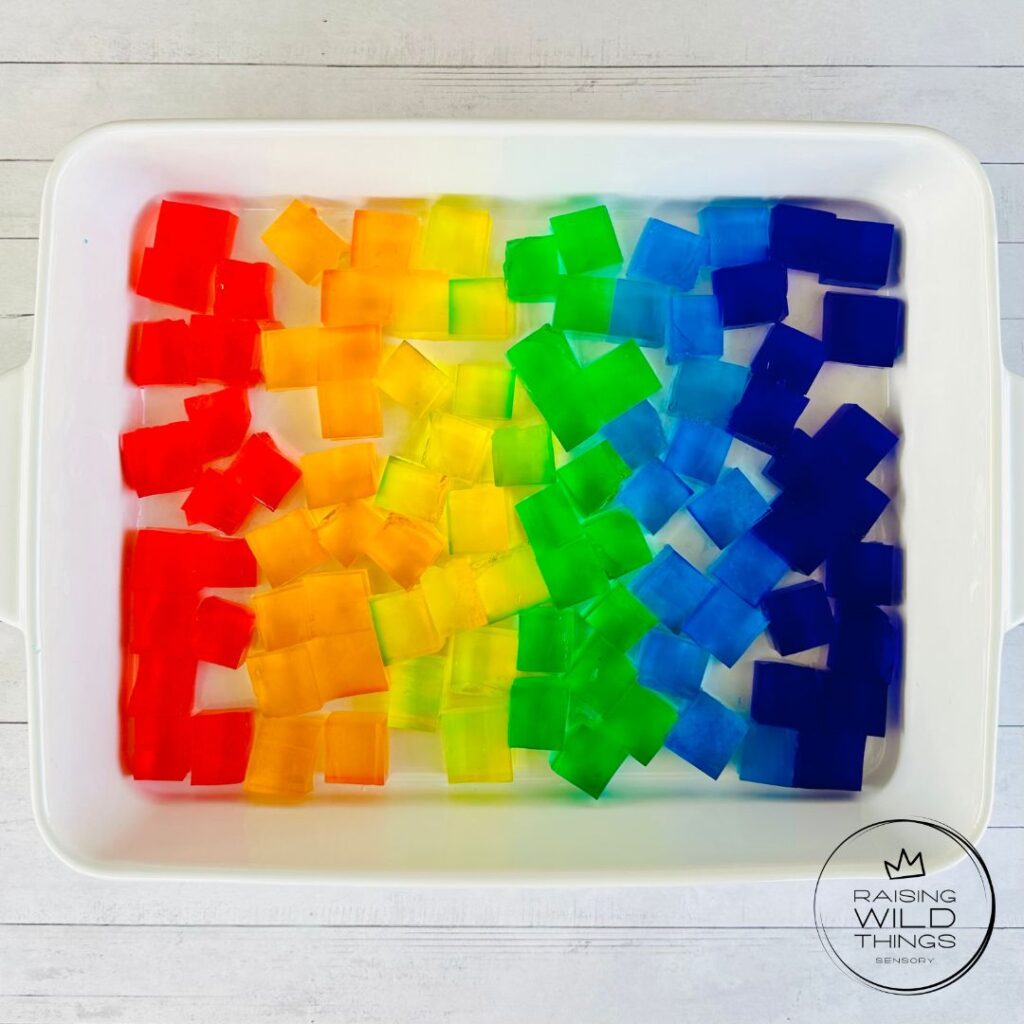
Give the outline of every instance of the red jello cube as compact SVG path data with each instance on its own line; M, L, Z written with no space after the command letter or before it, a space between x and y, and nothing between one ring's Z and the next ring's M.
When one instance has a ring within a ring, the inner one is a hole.
M175 256L183 261L190 260L212 266L217 261L230 254L238 223L238 217L229 211L199 204L168 200L163 200L159 208L155 231L154 246Z
M300 479L302 470L281 453L268 433L262 432L251 435L246 441L229 467L228 473L258 501L269 509L276 509Z
M203 536L197 532L149 528L143 528L136 533L128 549L130 558L128 580L133 589L158 589L162 587L188 587L195 589L200 585L197 581L195 560L192 553L194 540Z
M200 578L204 586L220 588L241 588L256 587L258 580L258 566L250 548L243 538L238 539L197 533L197 537L203 538L201 547L202 559Z
M245 522L255 505L253 497L229 475L213 469L206 469L182 505L188 525L205 524L229 535L237 532Z
M212 268L204 264L181 260L168 251L155 248L146 248L143 253L135 288L139 295L157 302L197 312L206 312L210 307L212 296Z
M174 652L155 652L141 655L137 660L135 681L128 698L127 710L130 715L144 717L168 716L173 717L187 716L191 713L194 701L197 665L195 658Z
M133 777L138 780L183 781L189 771L191 755L191 732L189 715L144 714L131 719L132 732L130 765Z
M177 491L193 486L199 477L202 463L201 438L193 424L187 421L180 421L159 426L145 427L126 432L121 437L121 462L125 483L141 496Z
M260 324L254 320L196 315L190 319L191 342L189 347L190 367L197 380L252 386L260 381Z
M254 727L254 713L248 710L203 711L191 718L191 785L221 785L241 783L245 778L252 742Z
M217 263L214 273L213 313L217 316L263 320L273 320L273 267L267 263L224 259Z
M199 605L199 590L185 585L166 585L160 586L133 586L128 596L128 619L126 637L129 650L139 653L154 651L188 652L192 644L194 619Z
M184 406L188 420L195 425L201 436L201 445L205 462L234 454L240 447L245 438L251 419L247 389L235 386L185 399Z
M188 348L190 341L189 329L186 321L166 319L155 321L144 321L133 324L130 334L127 371L129 379L139 387L162 385L191 385L196 383L190 363Z
M200 660L237 669L244 659L252 638L256 616L249 607L212 596L202 600L196 613L194 631L194 650Z

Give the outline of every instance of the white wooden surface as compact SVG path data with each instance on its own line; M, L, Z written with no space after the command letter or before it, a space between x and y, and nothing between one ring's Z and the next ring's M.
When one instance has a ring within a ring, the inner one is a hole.
M23 362L30 345L39 193L48 163L64 142L91 125L118 118L426 116L865 119L924 123L952 133L983 159L995 190L1000 222L1004 347L1009 365L1024 372L1024 15L1021 0L786 0L517 0L0 0L0 371ZM1008 637L1001 709L998 794L993 823L982 844L1000 900L997 933L982 962L965 980L935 996L897 1000L856 985L835 972L813 934L809 884L727 885L649 890L381 890L105 882L72 874L45 850L31 819L27 790L24 660L20 634L0 626L0 1021L308 1022L504 1021L850 1021L871 1013L892 1021L993 1021L1019 1010L1024 990L1024 630Z

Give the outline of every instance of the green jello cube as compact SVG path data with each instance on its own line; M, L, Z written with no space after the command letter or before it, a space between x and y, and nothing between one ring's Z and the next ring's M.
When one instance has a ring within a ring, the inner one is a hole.
M581 372L571 379L563 381L558 394L531 395L537 407L549 425L554 435L565 450L569 451L597 433L602 424L595 412L595 407Z
M606 642L623 651L627 651L643 637L658 621L657 617L624 586L616 585L602 597L598 599L584 615L585 622Z
M542 547L557 548L582 536L582 528L567 496L558 484L553 484L518 502L515 508L531 545L535 548Z
M569 694L566 684L559 676L543 676L519 677L514 681L510 691L508 745L514 747L547 750L560 750L564 741L568 714Z
M527 672L561 673L570 667L577 641L577 614L571 610L560 610L551 606L539 606L519 613L517 670Z
M556 607L565 608L599 596L608 590L608 582L600 562L589 543L581 537L559 548L536 547L535 551L537 563Z
M509 486L550 483L554 481L554 457L551 430L545 423L519 427L513 426L499 428L492 434L492 452L494 483L498 486Z
M577 274L621 264L622 254L607 206L600 205L552 217L550 223L559 253L569 274Z
M557 395L562 382L580 375L580 365L564 333L548 325L544 325L519 341L508 349L506 357L527 390L535 400L538 395Z
M604 722L609 733L619 740L637 761L646 766L662 747L667 735L677 720L678 712L670 702L653 691L637 685L627 688L617 701L604 715Z
M584 720L573 725L566 733L562 749L550 756L549 762L554 772L595 799L601 795L614 775L630 754L623 743L599 721Z
M558 279L552 323L555 328L590 334L607 334L610 328L612 309L616 283L615 279L598 277L563 275Z
M556 479L565 490L579 512L584 515L588 515L600 509L614 497L623 481L629 477L631 470L609 442L603 441L574 458L556 471Z
M626 341L614 347L585 366L582 371L587 391L591 397L594 412L601 423L609 422L660 390L661 382L640 348L634 341Z
M615 579L652 561L653 557L643 529L636 519L624 509L612 508L597 515L583 523L584 534L592 544L609 578Z
M570 690L570 718L600 716L614 705L629 686L636 685L637 675L634 665L622 651L598 634L592 633L578 649L571 668L563 675Z
M515 387L515 373L508 367L499 363L462 363L456 367L456 382L452 402L452 410L456 415L471 418L496 419L507 419L512 416Z
M554 235L515 238L507 242L503 269L509 299L516 302L533 302L548 301L554 298L559 269L558 249Z

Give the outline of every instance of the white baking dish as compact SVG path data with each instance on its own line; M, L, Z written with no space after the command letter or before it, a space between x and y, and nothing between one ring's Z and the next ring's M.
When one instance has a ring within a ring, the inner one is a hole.
M998 338L995 228L990 190L977 161L948 138L919 128L863 125L353 122L123 123L88 132L59 156L48 178L43 205L35 344L30 367L0 380L4 459L0 506L3 573L0 614L21 624L27 635L34 809L43 835L59 855L82 870L124 876L160 874L404 882L445 880L658 882L726 876L799 877L816 874L835 843L865 823L906 815L934 817L977 839L991 808L1000 643L1003 631L1020 620L1024 549L1012 534L1009 510L1024 499L1024 474L1011 465L1006 439L1024 430L1024 386L1001 366ZM906 666L899 726L870 765L863 793L850 797L759 790L727 779L714 786L686 767L616 781L617 795L595 804L542 780L505 792L468 793L399 769L383 792L337 796L298 807L255 806L231 799L158 799L120 775L117 758L118 598L121 537L133 507L119 480L116 440L139 397L123 378L128 241L139 210L156 195L188 191L238 196L430 195L445 192L522 198L577 194L671 197L686 201L731 195L853 200L895 216L903 231L902 286L908 302L906 358L892 375L890 400L905 428L899 470L901 531L907 555Z

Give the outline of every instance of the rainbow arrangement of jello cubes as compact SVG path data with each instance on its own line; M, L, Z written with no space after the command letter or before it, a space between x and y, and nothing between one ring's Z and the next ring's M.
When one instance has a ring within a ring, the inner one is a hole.
M861 382L902 355L903 301L879 291L894 282L895 227L806 205L752 201L709 202L693 217L647 217L626 254L609 207L585 204L536 220L535 234L505 238L485 202L463 199L321 207L295 199L262 225L260 260L237 258L238 212L192 201L161 201L132 275L144 318L131 327L127 376L147 393L145 422L120 437L124 482L140 497L140 526L125 539L123 765L135 779L235 788L255 799L301 800L321 784L378 787L389 779L389 738L409 729L431 734L449 783L511 783L522 757L544 758L562 781L598 798L625 763L680 758L714 780L735 760L742 781L799 788L860 790L867 738L883 736L901 660L902 551L879 531L897 433L863 408L813 387L826 364L852 365ZM304 452L263 424L261 413L291 390L318 419L320 438ZM198 701L195 681L203 663L236 670L248 684L234 706ZM306 290L320 318L286 325L275 320L275 300L284 286ZM820 339L787 323L794 279L821 320ZM740 694L715 691L714 666L736 666L746 681ZM756 327L752 358L737 361L728 340ZM778 657L755 660L748 652L764 633ZM698 541L693 551L671 542L683 530Z

